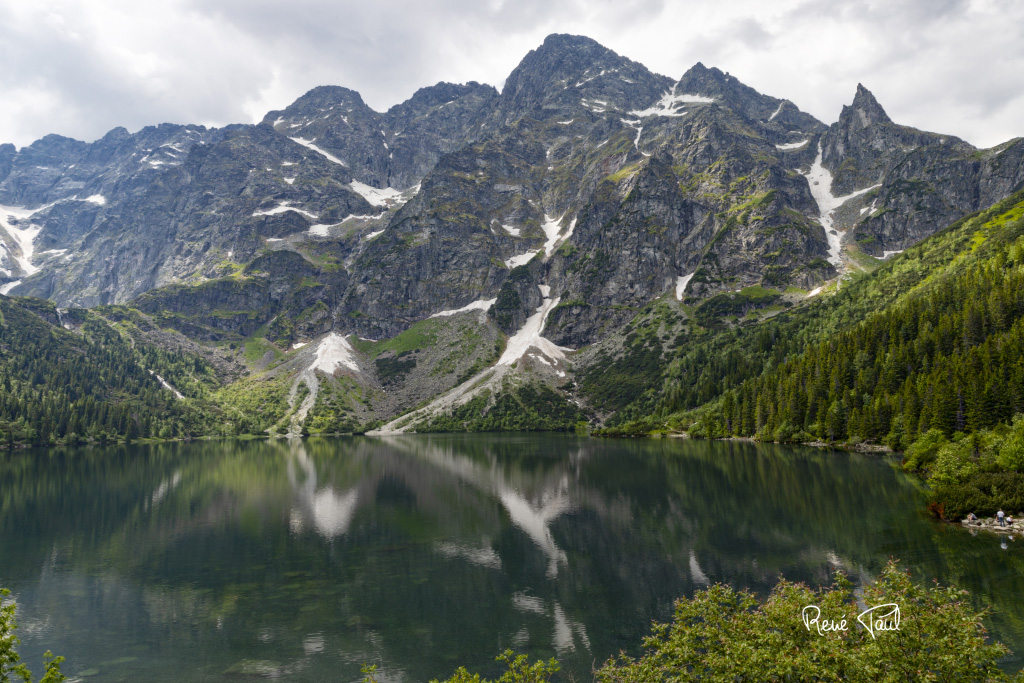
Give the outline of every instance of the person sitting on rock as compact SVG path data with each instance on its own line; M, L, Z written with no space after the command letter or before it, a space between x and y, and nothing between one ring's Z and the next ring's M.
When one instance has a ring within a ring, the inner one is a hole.
M997 518L999 526L1005 527L1006 525L1005 513L1000 509L997 513Z
M967 520L969 523L973 523L978 521L978 518L975 513L971 512L967 515Z

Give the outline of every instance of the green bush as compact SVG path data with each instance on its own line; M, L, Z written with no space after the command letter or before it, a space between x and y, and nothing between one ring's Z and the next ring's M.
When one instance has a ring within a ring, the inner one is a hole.
M1008 650L1000 644L986 644L981 612L974 612L964 591L953 588L921 587L892 561L874 582L865 586L861 596L855 594L849 581L839 573L833 586L815 591L802 584L780 581L766 601L760 603L752 594L719 584L676 603L673 623L654 626L653 634L644 641L645 654L637 659L624 656L606 663L596 674L598 683L656 683L764 681L1005 681L1011 679L997 664ZM900 607L898 630L867 631L857 620L865 605L880 606L894 603ZM820 633L817 627L826 619L846 622L846 629ZM818 624L803 622L804 608L812 604L820 609Z
M12 603L0 607L0 683L8 683L19 680L28 683L32 681L31 673L24 664L21 664L16 648L20 641L15 633L16 625L16 605ZM60 665L64 661L64 657L54 657L48 650L44 656L44 675L39 683L60 683L67 679L60 671ZM8 589L0 589L0 605L9 593Z
M961 520L971 511L980 516L993 516L999 509L1015 512L1024 510L1024 472L976 472L965 481L946 484L935 488L931 494L930 507L938 516L950 520Z
M940 429L933 428L924 434L906 449L903 462L904 469L911 471L916 471L924 469L934 461L939 450L948 443L948 439Z

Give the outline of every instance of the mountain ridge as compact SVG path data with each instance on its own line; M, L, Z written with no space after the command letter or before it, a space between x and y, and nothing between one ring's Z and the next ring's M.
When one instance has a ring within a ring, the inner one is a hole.
M896 125L863 84L830 126L785 100L762 94L716 68L697 63L674 81L581 36L552 35L515 66L500 93L489 85L439 83L380 113L367 106L355 90L321 85L257 123L214 129L164 124L132 133L117 128L92 144L51 135L22 150L0 149L0 293L48 297L64 308L130 304L160 325L209 346L245 354L252 382L286 383L288 401L314 404L288 414L296 427L321 408L320 388L346 386L359 420L388 419L465 384L446 408L459 409L482 395L547 396L544 389L522 389L535 381L574 401L588 401L576 378L593 387L625 357L646 378L671 354L661 339L637 350L618 333L653 306L668 310L662 334L675 337L692 324L725 331L799 305L964 216L1008 196L1024 183L1024 139L981 151L957 138ZM396 340L405 334L421 344L324 371L302 347L314 343L334 352L361 339ZM441 338L474 347L457 358L434 347ZM517 350L514 359L494 350L497 343Z

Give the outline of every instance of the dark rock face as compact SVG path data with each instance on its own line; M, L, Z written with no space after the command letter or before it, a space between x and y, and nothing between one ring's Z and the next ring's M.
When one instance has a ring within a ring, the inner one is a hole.
M624 110L657 98L671 86L671 79L651 73L643 66L620 56L589 38L567 35L550 35L539 48L530 52L507 78L497 105L497 112L492 119L495 125L506 125L524 117L544 119L553 114L577 113L582 101L591 102L589 109L608 107Z
M370 109L356 92L340 87L317 87L284 110L269 112L263 122L291 139L308 141L334 156L348 168L356 180L378 188L406 188L413 185L434 166L441 155L459 148L476 137L480 122L498 94L494 87L471 83L464 85L442 83L419 90L407 101L381 114Z
M654 73L587 38L553 34L521 61L499 93L490 85L439 83L382 113L371 110L354 90L318 87L256 125L220 129L164 124L131 134L118 128L91 144L51 135L22 150L0 145L0 205L25 208L15 227L38 226L33 262L39 273L12 272L13 293L50 297L64 306L132 301L203 338L247 334L265 325L281 340L332 328L375 338L394 336L419 320L481 300L498 299L490 317L508 334L520 328L543 302L542 287L560 301L550 314L544 336L573 348L595 342L657 298L680 296L691 303L754 285L780 292L791 286L810 290L837 274L806 173L821 148L821 164L833 175L832 194L842 196L876 187L835 218L870 255L902 249L948 223L1010 194L1024 182L1024 139L981 151L958 139L896 125L864 86L829 128L789 101L760 94L726 73L697 63L677 81ZM13 255L14 239L0 228L0 243Z
M1021 141L990 150L978 150L958 138L925 132L893 123L874 97L862 84L858 86L852 105L844 107L838 120L821 139L823 164L834 174L833 191L839 197L875 184L880 186L869 214L855 226L854 237L864 251L880 257L884 251L902 250L965 215L988 206L1009 194L1024 181L1024 170L1021 166Z

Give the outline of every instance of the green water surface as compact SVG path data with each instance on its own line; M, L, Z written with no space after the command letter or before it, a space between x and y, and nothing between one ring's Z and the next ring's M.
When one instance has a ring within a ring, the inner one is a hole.
M0 455L0 586L10 587L19 606L22 659L38 672L45 649L67 656L64 672L87 681L359 680L362 663L376 663L381 683L446 678L459 664L494 675L494 656L506 648L560 660L577 681L589 680L591 668L621 650L635 653L652 620L668 620L673 600L717 581L766 593L779 576L821 585L840 567L859 583L874 577L890 556L898 558L922 580L954 581L971 591L975 604L992 607L992 635L1024 651L1024 541L968 532L926 518L922 490L890 460L847 453L745 443L672 440L611 441L552 435L509 434L216 442L26 451ZM1006 666L1021 668L1015 655Z

